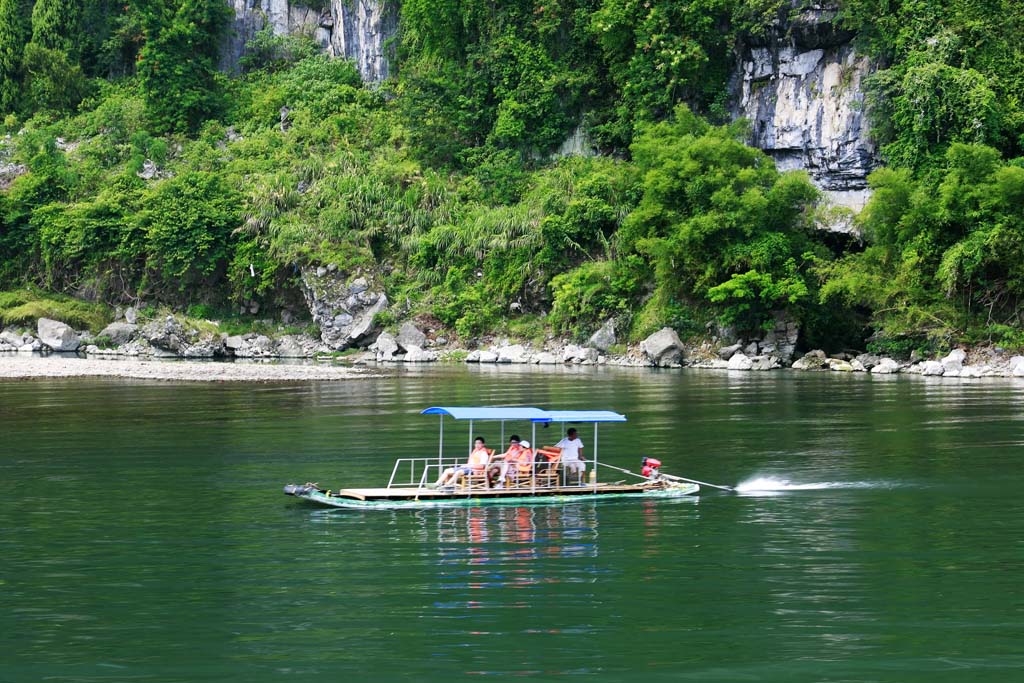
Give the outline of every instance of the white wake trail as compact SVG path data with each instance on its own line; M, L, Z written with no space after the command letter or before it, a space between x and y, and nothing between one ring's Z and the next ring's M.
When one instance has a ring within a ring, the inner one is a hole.
M826 482L794 483L789 480L773 477L759 477L739 483L734 489L739 493L774 493L790 491L820 490L831 489L851 489L889 487L891 486L876 482L863 481L857 482Z

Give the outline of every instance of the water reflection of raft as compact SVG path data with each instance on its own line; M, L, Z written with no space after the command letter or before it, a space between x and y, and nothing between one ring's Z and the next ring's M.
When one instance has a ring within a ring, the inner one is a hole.
M694 495L701 489L698 484L666 476L644 476L601 463L598 458L598 423L626 422L625 416L609 411L547 411L529 407L434 407L424 410L422 414L437 414L441 417L438 453L436 457L400 458L395 463L387 486L382 488L354 488L330 490L313 483L285 485L283 493L322 505L343 508L378 508L560 503L582 500L637 498L668 498ZM446 469L463 463L465 458L446 458L444 454L444 416L469 421L469 439L472 446L474 421L501 421L503 444L506 421L528 422L532 430L532 443L536 444L536 426L556 423L593 424L593 459L582 461L590 470L590 481L570 476L573 470L560 462L542 463L526 475L520 474L512 488L492 487L485 476L466 476L457 485L438 489L430 484ZM602 467L619 475L624 473L639 480L634 483L624 481L598 482L596 475Z

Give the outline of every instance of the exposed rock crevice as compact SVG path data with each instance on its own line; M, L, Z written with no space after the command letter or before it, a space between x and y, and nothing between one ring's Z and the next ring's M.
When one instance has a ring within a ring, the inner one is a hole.
M380 83L391 74L391 44L398 31L398 16L397 3L386 0L332 0L322 12L291 0L228 0L235 14L233 29L224 53L223 67L230 70L236 68L248 42L269 22L275 35L306 35L316 40L327 54L354 60L363 80L369 83Z
M863 79L874 71L875 65L866 56L858 54L853 43L854 34L841 28L837 22L837 6L832 3L806 7L802 3L792 2L782 12L775 25L762 36L744 38L738 49L736 72L733 81L733 115L751 121L751 143L774 158L780 170L805 169L818 187L824 190L834 204L860 210L867 198L867 176L876 164L876 149L869 137L864 107Z

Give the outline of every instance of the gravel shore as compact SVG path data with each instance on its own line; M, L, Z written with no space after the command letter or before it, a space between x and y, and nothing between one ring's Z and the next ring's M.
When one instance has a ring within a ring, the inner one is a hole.
M366 370L328 365L270 364L213 362L139 360L126 359L110 360L99 360L65 356L33 357L28 358L4 355L0 355L0 379L23 379L81 377L110 377L153 380L225 382L333 381L375 377L375 373Z

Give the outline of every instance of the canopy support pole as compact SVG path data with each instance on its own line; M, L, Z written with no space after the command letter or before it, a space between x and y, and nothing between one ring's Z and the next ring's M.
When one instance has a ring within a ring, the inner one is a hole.
M596 421L594 424L594 467L593 471L594 483L595 492L597 487L598 449L598 424Z
M444 415L440 413L439 418L440 429L439 432L440 436L439 439L438 462L439 472L438 477L440 477L443 470L443 445L444 423Z
M469 453L472 453L473 449L474 440L473 433L473 421L474 420L470 419L469 424Z

